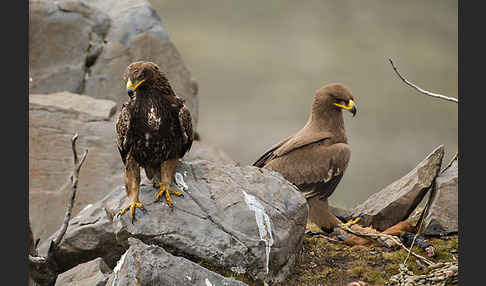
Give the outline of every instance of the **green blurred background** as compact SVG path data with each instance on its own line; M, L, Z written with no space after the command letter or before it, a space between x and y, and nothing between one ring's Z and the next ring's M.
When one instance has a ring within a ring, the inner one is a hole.
M333 1L192 1L184 0L162 1L150 0L161 18L163 25L199 84L200 119L197 127L203 141L221 148L242 165L251 164L269 147L299 130L307 121L314 90L328 83L341 81L352 90L357 103L358 113L353 119L349 113L344 114L347 133L352 152L350 164L344 177L330 201L334 205L349 208L361 202L369 196L410 171L438 145L444 144L446 151L443 165L447 164L458 148L458 113L457 104L428 97L417 93L398 79L387 60L392 57L402 74L422 88L449 96L458 97L458 2L449 0L407 1L387 1L383 0L353 1L349 0Z

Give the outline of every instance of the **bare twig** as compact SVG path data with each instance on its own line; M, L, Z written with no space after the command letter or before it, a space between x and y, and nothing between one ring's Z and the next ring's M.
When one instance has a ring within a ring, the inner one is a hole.
M314 236L314 237L320 238L324 238L331 242L342 244L345 242L338 240L337 240L329 237L325 235L319 234Z
M423 94L433 97L437 98L458 103L458 99L457 98L449 97L439 94L430 92L419 87L411 82L401 75L396 66L395 66L393 61L389 58L389 60L394 70L401 80L416 90Z
M79 172L86 159L88 152L87 148L79 161L76 149L76 141L78 137L77 133L71 138L74 161L73 171L70 177L72 189L70 198L63 223L56 236L51 242L47 255L47 257L37 256L35 255L36 251L34 248L29 255L29 263L31 271L30 275L35 281L40 283L40 285L54 285L59 273L59 269L56 262L55 255L59 245L65 234L71 217L72 210L76 196ZM29 229L30 231L30 224Z
M78 163L78 158L76 148L76 141L78 137L77 132L72 138L72 148L74 160L74 167L73 172L71 176L72 186L71 196L68 205L63 223L61 228L57 236L54 240L56 247L60 243L67 229L69 221L71 217L71 214L77 190L78 178L80 169L84 162L88 153L88 149L86 149L80 161Z
M407 247L404 246L399 239L394 236L386 234L380 233L365 233L353 230L347 226L345 226L341 224L342 225L338 225L338 227L352 234L363 237L369 237L388 247L388 245L384 242L387 240L391 240L398 245L407 251L408 251ZM413 252L410 252L413 256L420 259L429 266L435 265L435 263L424 257Z
M413 239L409 249L408 248L408 253L403 263L403 264L407 264L406 263L411 253L411 250L414 245L415 241L421 230L423 225L423 221L425 220L421 220L419 226ZM427 204L424 210L423 209L424 214L427 210L429 205Z
M414 237L411 244L406 257L403 262L403 264L407 264L406 263L411 253L411 250L414 245L416 239L418 235L418 232L417 232Z

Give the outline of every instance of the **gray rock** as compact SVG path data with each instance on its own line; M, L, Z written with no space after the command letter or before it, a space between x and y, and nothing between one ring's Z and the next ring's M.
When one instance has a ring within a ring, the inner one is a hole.
M207 160L219 164L223 164L237 165L237 163L225 152L217 147L208 145L200 141L193 141L192 147L189 151L184 157L184 161Z
M89 56L94 57L100 53L103 43L103 39L106 35L110 26L110 20L107 14L83 1L62 0L58 1L40 0L36 1L29 1L29 72L34 81L30 89L31 93L49 93L67 91L81 93L84 88L84 80L87 67L86 62Z
M423 231L423 235L450 235L458 232L458 163L457 159L447 169L437 176L434 188L431 193L429 208L425 216Z
M407 218L424 197L434 181L439 171L444 153L443 145L438 147L413 169L407 174L378 192L372 195L364 202L353 209L352 213L352 217L361 217L360 224L366 226L372 226L380 231L384 230Z
M73 169L73 156L71 146L71 137L78 131L79 137L77 144L79 156L88 147L89 153L85 163L81 169L77 195L73 210L74 215L87 205L104 197L109 189L119 185L122 180L121 172L123 165L119 157L114 138L114 124L112 119L116 104L112 101L95 99L88 96L74 94L66 92L46 95L34 94L29 96L29 211L34 238L44 240L61 226L67 206L71 188L69 177Z
M169 80L177 95L185 99L191 112L194 128L196 128L198 119L197 84L192 78L179 53L169 38L161 23L159 16L146 0L62 0L58 1L40 0L35 1L31 0L29 4L29 69L33 82L29 90L33 93L50 93L64 91L87 94L96 98L112 100L119 104L127 100L125 87L122 81L124 69L132 62L143 60L153 61L165 71Z
M174 197L175 206L171 211L165 201L154 202L156 190L150 186L141 186L140 199L148 211L145 215L137 209L134 225L128 215L112 218L116 213L129 202L123 187L119 187L103 199L81 213L71 221L66 234L60 246L60 264L68 269L78 264L101 256L112 268L128 245L128 238L132 237L137 238L148 244L155 244L178 256L206 263L215 267L242 273L260 281L283 281L290 273L295 265L300 254L308 211L305 199L301 193L278 173L249 166L241 167L230 165L215 164L208 161L199 160L180 164L178 170L188 188L184 192L184 197ZM40 249L47 251L47 240ZM269 260L267 272L267 256ZM264 208L263 212L258 209Z
M120 245L115 236L115 225L113 222L113 218L116 212L121 206L121 202L116 203L116 200L123 200L124 188L118 187L98 202L89 205L71 219L66 233L60 245L60 254L56 258L61 272L67 271L79 264L101 257L110 268L114 268L122 253L126 250L126 246ZM55 237L57 233L53 233L49 238L42 241L38 249L39 255L46 256L50 242Z
M101 258L97 258L93 260L82 264L81 264L65 272L60 274L57 279L55 285L58 286L105 286L109 278L112 271Z
M122 256L108 282L107 285L116 285L120 286L129 285L211 285L243 286L248 284L230 278L226 278L203 267L182 257L178 257L170 254L161 247L154 245L148 245L137 239L129 238L129 248L126 253Z
M344 222L347 222L352 216L352 215L351 211L340 207L333 206L329 206L329 208L330 212L336 216L336 217Z

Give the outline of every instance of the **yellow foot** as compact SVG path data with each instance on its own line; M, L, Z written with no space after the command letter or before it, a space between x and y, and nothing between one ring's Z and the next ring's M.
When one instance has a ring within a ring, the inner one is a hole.
M173 190L170 186L170 184L164 184L160 182L159 181L156 185L156 187L160 187L160 191L158 192L156 196L156 200L158 200L165 192L165 196L169 206L171 207L173 206L173 202L171 196L170 198L170 194L173 194L177 196L182 196L184 195L180 192Z
M342 225L345 226L350 226L356 224L360 219L360 217L358 217L353 220L351 220L347 222L344 224Z
M130 202L127 207L126 207L119 212L118 215L121 216L128 210L130 210L130 214L129 214L133 222L135 211L136 208L140 208L141 210L145 210L145 209L142 204L143 203L137 202Z

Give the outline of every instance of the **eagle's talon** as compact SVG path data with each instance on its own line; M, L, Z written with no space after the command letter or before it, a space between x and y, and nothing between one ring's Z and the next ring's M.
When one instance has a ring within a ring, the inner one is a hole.
M130 202L127 206L118 213L117 216L120 217L126 212L129 210L130 210L129 215L133 225L133 223L135 216L135 212L136 208L145 209L141 202Z
M360 217L355 218L354 220L350 220L347 222L342 225L344 226L351 226L357 223L360 219Z
M165 194L166 199L169 206L171 209L173 206L173 201L171 197L170 198L170 194L173 194L177 196L182 196L183 198L183 194L181 192L177 191L170 187L170 184L164 184L160 182L159 181L156 185L156 187L160 187L160 191L157 193L156 197L156 201L158 201L161 196Z

